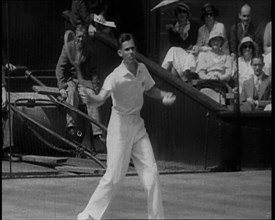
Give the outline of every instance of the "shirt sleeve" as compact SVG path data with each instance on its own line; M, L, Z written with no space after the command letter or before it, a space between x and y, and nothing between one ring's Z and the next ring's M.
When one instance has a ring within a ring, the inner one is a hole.
M112 91L114 83L114 78L112 72L111 74L107 76L103 84L102 89L106 90L107 91Z
M144 80L145 86L145 91L147 91L151 89L155 84L155 82L151 76L148 70L144 64L142 64L142 68L145 76L145 82Z

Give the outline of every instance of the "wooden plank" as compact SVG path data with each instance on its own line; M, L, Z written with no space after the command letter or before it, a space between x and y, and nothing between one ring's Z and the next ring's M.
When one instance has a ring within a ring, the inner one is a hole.
M43 163L48 164L58 164L66 162L69 159L66 157L55 157L45 156L29 155L22 155L22 161L29 162Z
M81 173L98 174L103 175L105 171L104 169L87 167L71 166L59 166L55 167L56 170L60 172L66 172Z
M36 86L32 86L32 89L38 93L39 94L49 95L58 96L60 95L59 89L56 87L39 86L34 85Z

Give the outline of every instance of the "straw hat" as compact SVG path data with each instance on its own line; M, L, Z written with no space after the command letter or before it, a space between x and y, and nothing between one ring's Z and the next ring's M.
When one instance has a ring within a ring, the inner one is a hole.
M212 39L219 37L222 39L222 43L221 46L224 44L225 40L224 33L220 30L214 30L216 31L212 31L210 34L209 38L208 45L211 46L210 43Z
M190 18L191 14L189 7L186 3L185 3L182 2L178 3L176 7L174 13L175 11L175 14L176 16L179 10L183 10L183 11L187 12L187 13Z
M246 36L244 37L243 37L238 47L239 54L243 53L242 52L241 49L242 45L244 45L246 43L251 43L252 47L253 47L253 51L255 52L257 47L256 44L251 37L247 36Z
M207 3L202 7L202 11L201 20L204 20L205 15L209 14L213 14L214 18L215 17L218 15L218 11L211 3Z

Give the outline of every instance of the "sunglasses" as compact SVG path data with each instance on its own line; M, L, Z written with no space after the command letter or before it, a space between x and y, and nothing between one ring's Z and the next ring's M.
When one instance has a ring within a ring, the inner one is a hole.
M241 47L244 49L248 49L246 48L251 49L252 49L252 45L250 44L246 44Z
M188 12L187 11L182 9L178 9L177 12L178 13L184 13L188 14Z
M212 13L209 13L205 14L205 17L213 17L215 15Z

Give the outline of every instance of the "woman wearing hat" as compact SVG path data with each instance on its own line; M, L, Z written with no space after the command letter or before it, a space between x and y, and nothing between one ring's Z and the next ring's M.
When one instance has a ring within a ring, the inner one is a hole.
M224 24L216 20L216 16L218 15L218 11L212 4L208 3L207 3L203 6L202 11L201 19L205 24L199 28L198 33L198 37L197 41L196 46L192 52L197 53L203 51L207 51L211 49L208 44L209 40L209 36L210 36L212 32L218 32L222 33L224 39L224 43L222 48L225 53L229 54L228 42L227 38L226 31Z
M241 40L241 42L238 47L239 52L240 56L238 58L238 68L239 78L238 76L239 82L239 90L241 93L241 89L244 81L248 79L253 76L254 73L253 68L251 64L251 60L254 55L255 57L256 49L256 43L253 41L251 37L247 36ZM237 65L235 60L233 67L233 71L232 71L234 82L234 87L236 90L237 82Z
M215 32L211 32L208 45L209 45L210 49L209 51L201 53L198 59L197 73L198 73L200 79L209 79L218 80L223 82L227 82L231 77L232 69L232 58L222 50L222 47L225 41L225 39L223 33L224 32L216 31Z
M187 4L182 2L177 4L174 12L177 20L174 24L169 24L165 26L168 30L169 41L172 46L167 53L162 64L162 68L166 69L176 76L178 76L185 81L186 79L184 73L186 69L185 64L186 57L191 49L196 42L198 30L198 25L192 21L189 20L191 13L189 8Z
M197 67L198 63L198 59L200 52L206 52L210 50L211 50L211 48L208 43L209 43L209 36L214 33L219 31L222 35L224 40L223 41L222 49L225 54L229 54L228 42L226 34L226 31L223 23L219 22L215 19L218 14L218 10L211 4L207 3L203 6L202 11L201 20L202 20L206 23L198 29L198 36L196 45L193 48L188 55L186 59L186 69L190 69L192 73L193 72L194 72Z

